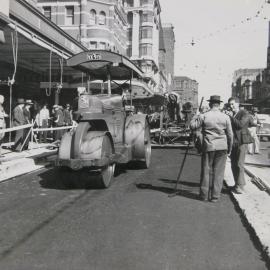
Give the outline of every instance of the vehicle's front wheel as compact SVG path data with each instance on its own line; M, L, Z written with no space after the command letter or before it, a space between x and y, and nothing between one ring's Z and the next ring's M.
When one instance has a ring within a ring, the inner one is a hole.
M108 165L107 165L102 168L101 167L99 178L100 176L100 183L103 188L108 188L111 184L114 174L115 166L116 165L112 163L108 163ZM109 160L113 153L113 147L111 141L107 135L103 136L101 151L102 154L101 159L107 159Z

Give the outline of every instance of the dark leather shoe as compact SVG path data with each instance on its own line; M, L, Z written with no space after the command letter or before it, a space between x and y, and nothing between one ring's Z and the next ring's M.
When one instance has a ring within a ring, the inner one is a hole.
M239 187L240 186L235 186L235 188L233 190L234 193L237 194L243 194L244 192L243 188Z
M201 195L199 197L200 200L205 202L209 200L205 197Z

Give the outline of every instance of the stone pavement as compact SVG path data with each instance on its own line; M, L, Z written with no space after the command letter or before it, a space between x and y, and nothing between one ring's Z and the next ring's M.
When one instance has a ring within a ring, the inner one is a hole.
M246 164L245 168L247 173L246 178L245 194L236 194L232 193L234 198L246 219L255 232L262 245L265 252L270 259L270 198L269 193L265 190L261 190L252 182L252 178L256 177L260 179L264 185L269 187L270 181L270 160L268 154L270 150L269 145L261 150L261 155L246 155ZM228 186L233 186L234 184L233 176L231 171L231 167L230 160L228 160L225 172L225 180Z
M34 143L30 145L31 149L20 152L13 152L9 149L2 148L2 154L0 158L0 182L21 175L35 171L44 167L48 164L47 158L56 154L57 150L53 145L49 144L40 144Z

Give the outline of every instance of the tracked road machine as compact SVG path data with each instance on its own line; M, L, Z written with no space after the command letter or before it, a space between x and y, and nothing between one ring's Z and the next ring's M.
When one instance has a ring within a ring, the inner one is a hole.
M136 161L136 165L146 168L149 167L151 156L151 146L150 133L147 115L143 114L135 114L131 111L132 106L125 106L121 95L115 95L111 93L111 80L132 82L132 78L139 78L143 77L141 70L126 58L123 56L112 52L104 51L94 51L92 52L84 52L76 55L67 60L67 65L86 73L89 79L87 90L78 97L78 110L76 113L76 119L78 124L75 130L64 134L60 144L58 156L56 163L61 174L66 176L73 181L80 181L81 178L93 177L93 175L99 179L99 183L105 188L109 187L114 174L115 164L127 163L131 161ZM106 94L101 90L101 94L91 95L90 79L97 80L107 81L108 89Z

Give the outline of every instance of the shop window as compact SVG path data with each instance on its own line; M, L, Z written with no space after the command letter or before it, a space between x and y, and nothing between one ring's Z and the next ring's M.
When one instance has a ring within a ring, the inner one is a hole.
M73 25L74 23L74 7L72 6L67 6L66 9L66 13L65 24L68 25Z
M148 26L144 27L141 27L140 37L141 39L148 38L152 38L153 31L152 27Z
M45 6L47 7L43 7L43 12L45 17L51 20L51 15L52 11L51 13L51 7L49 6Z
M90 12L90 19L89 24L91 25L95 25L96 23L96 12L93 8Z
M99 24L102 25L106 25L106 13L102 11L99 13Z

